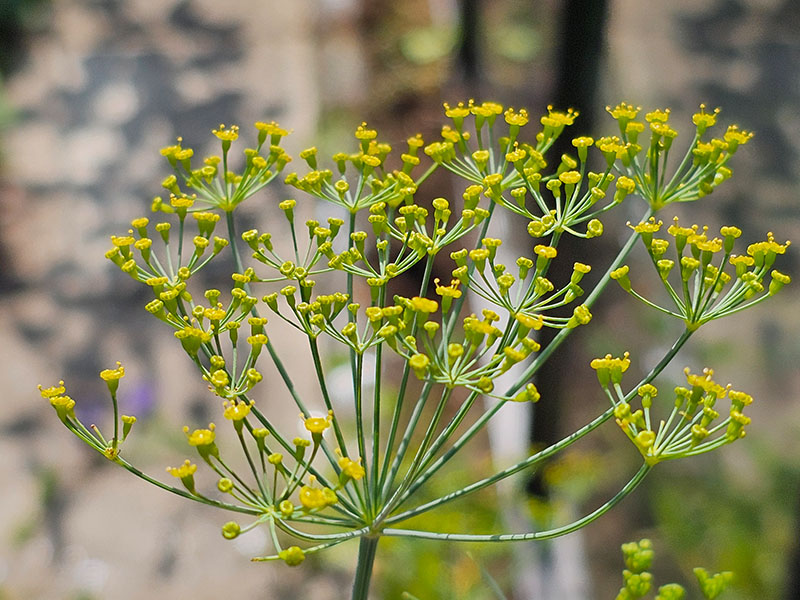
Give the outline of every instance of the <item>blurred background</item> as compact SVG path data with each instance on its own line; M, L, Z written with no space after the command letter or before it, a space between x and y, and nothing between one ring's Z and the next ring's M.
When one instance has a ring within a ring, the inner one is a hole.
M158 150L179 136L198 150L209 148L211 128L274 119L294 132L285 143L290 154L315 143L324 155L351 148L352 131L364 119L392 144L418 132L432 140L444 121L440 104L475 97L543 113L548 105L579 108L582 117L567 135L610 135L616 126L603 107L624 100L651 109L670 106L681 140L693 130L689 118L700 103L722 107L721 124L737 123L757 135L733 160L734 178L702 202L661 213L666 222L676 213L690 222L740 226L748 243L773 230L778 241L800 240L800 4L792 0L546 0L293 0L1 0L0 5L0 356L0 598L130 599L143 597L210 598L234 593L253 598L346 598L356 549L346 546L294 569L247 560L266 551L266 536L258 530L229 543L218 534L226 515L170 497L102 461L65 431L34 387L64 378L90 421L106 419L105 388L96 373L121 359L128 371L121 390L123 410L140 416L127 450L130 460L155 476L184 459L182 424L206 424L218 411L169 332L142 310L148 296L103 258L110 234L126 230L131 219L145 214L168 169ZM618 509L562 543L509 548L386 541L376 564L375 598L398 598L404 589L421 598L495 598L493 584L511 598L612 599L621 585L619 544L648 535L657 547L656 582L688 582L694 565L738 573L732 599L800 598L800 307L793 284L774 299L736 319L713 323L699 332L663 379L666 388L680 384L682 366L714 366L718 379L754 395L753 422L745 441L697 460L662 465ZM647 370L678 333L677 325L641 309L617 290L611 290L597 311L598 323L573 337L538 383L544 398L520 435L493 435L482 442L500 466L532 446L561 438L605 408L588 363L593 356L631 350L635 369ZM583 514L610 496L637 467L637 455L612 425L537 475L517 480L505 497L481 496L438 517L452 529L518 529ZM278 200L295 194L276 185L244 213L253 225L269 230ZM462 190L441 172L421 193L453 197ZM608 224L604 250L607 254L624 232L624 221ZM797 278L798 255L793 246L778 267ZM644 208L631 202L627 218L638 219ZM497 505L514 514L497 520Z

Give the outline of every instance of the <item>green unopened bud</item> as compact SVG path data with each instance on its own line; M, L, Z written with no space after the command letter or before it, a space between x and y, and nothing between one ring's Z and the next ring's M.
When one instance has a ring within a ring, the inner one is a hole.
M657 596L656 596L655 600L684 600L686 592L684 588L678 584L672 583L659 587Z
M292 515L294 511L294 507L293 503L289 500L284 500L280 502L279 507L280 512L286 517L288 517Z
M231 521L224 524L222 528L222 534L224 538L230 540L236 538L241 533L241 528L239 524L233 521Z
M733 573L728 571L721 572L711 575L703 567L698 567L693 570L699 584L704 597L708 600L712 600L718 597L726 589L733 579Z
M297 546L292 546L279 552L279 556L288 566L297 566L303 562L305 558L305 555L302 549Z

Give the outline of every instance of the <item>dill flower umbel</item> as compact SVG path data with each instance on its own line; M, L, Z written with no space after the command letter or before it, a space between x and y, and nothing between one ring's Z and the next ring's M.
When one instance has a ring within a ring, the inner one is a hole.
M659 380L665 368L700 326L764 302L792 282L778 262L791 246L770 232L762 240L740 248L741 228L689 225L659 214L674 203L698 202L734 175L729 163L753 134L732 124L715 136L721 111L700 106L685 145L669 109L646 110L625 101L607 109L616 126L606 136L572 136L563 156L553 156L553 143L578 123L578 111L549 106L539 119L526 109L470 100L443 105L446 122L432 141L412 132L405 142L389 144L364 121L355 128L349 146L329 157L313 144L300 152L297 171L282 173L293 159L281 145L290 132L274 122L257 121L250 133L232 124L211 131L218 150L203 158L181 140L160 150L172 172L159 180L164 191L149 203L154 216L134 218L128 230L111 237L106 258L145 289L145 310L169 328L212 395L221 398L222 428L184 426L184 436L201 460L167 468L170 484L149 476L130 464L123 449L137 417L119 414L117 395L125 370L120 363L99 373L108 388L114 418L110 435L82 423L63 382L39 390L69 431L116 465L177 496L238 515L221 526L223 538L232 540L256 527L267 527L273 548L261 559L296 566L320 551L358 538L359 562L352 598L365 600L379 538L400 537L474 542L527 541L556 537L588 525L620 502L662 461L699 455L743 438L750 423L751 396L716 382L712 369L685 372L686 382L672 391ZM581 367L594 370L608 405L583 427L516 463L456 478L438 477L502 409L524 411L526 403L554 402L536 387L537 373L575 329L593 326L593 305L612 280L637 301L682 324L683 332L649 370L643 359L606 354ZM609 500L571 522L536 531L481 533L449 531L446 519L412 519L535 467L611 420L642 457L638 471ZM617 213L636 214L626 241L610 264L575 262L562 242L566 235L591 245ZM625 548L624 597L640 597L650 590L651 545L643 541ZM287 188L274 190L277 223L240 231L240 208L280 176ZM626 261L634 250L648 256L667 299L649 298L651 288ZM451 172L456 183L452 197L430 198L420 191L437 168ZM504 211L533 238L511 249L496 216ZM720 590L724 579L701 571L697 578L704 590ZM297 385L285 364L298 361L310 385ZM303 205L311 199L329 204L325 219ZM302 337L304 353L283 344L292 333ZM287 432L281 415L300 413L300 422ZM238 146L248 135L255 138L254 148ZM208 493L200 469L213 475ZM419 287L404 293L409 280L418 280ZM349 372L344 379L331 374L340 368ZM568 259L566 272L552 267Z

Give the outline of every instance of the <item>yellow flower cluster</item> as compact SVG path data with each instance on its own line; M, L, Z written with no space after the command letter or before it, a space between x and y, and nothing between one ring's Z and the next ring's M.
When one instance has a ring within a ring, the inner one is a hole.
M641 409L633 410L627 397L615 404L613 412L618 425L639 450L647 463L652 465L664 460L679 458L708 452L745 436L745 427L751 419L743 414L743 409L752 402L752 397L742 392L731 390L730 385L722 386L713 381L713 371L707 368L700 374L692 373L687 367L685 374L689 387L677 387L671 413L668 418L660 420L657 428L653 430L651 412L658 390L654 385L648 383L638 388L637 393L641 400ZM719 423L720 414L716 408L716 403L727 395L731 402L728 418Z
M739 228L728 226L720 228L720 237L709 237L709 227L682 227L676 217L667 230L672 240L655 237L664 223L652 219L631 227L641 238L674 305L670 308L662 307L643 297L633 290L627 265L617 269L610 274L624 290L656 309L684 320L688 329L695 329L704 323L739 311L744 307L753 305L776 293L792 279L778 270L770 270L777 257L785 253L791 242L778 244L770 231L765 241L749 244L746 255L733 254L736 239L743 233ZM674 271L681 284L673 286L669 278ZM670 245L675 248L674 258L666 258ZM770 274L770 283L765 285L766 276Z

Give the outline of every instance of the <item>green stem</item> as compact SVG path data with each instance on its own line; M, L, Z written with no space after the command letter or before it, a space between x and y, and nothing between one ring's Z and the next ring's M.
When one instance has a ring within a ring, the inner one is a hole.
M518 378L516 383L506 392L505 396L511 396L522 388L525 382L529 381L550 356L565 340L573 330L564 327L541 352L534 361ZM631 252L640 234L634 232L630 237L595 288L586 299L584 303L587 307L591 307L611 280L610 276L611 272L618 268ZM640 221L645 221L653 214L653 210L649 210Z
M377 483L382 489L383 496L388 492L385 487L389 470L390 461L389 458L393 449L405 398L410 372L410 367L408 361L404 361L403 372L401 377L401 381L395 404L391 423L385 450L385 456L380 478ZM420 296L425 297L427 289L431 276L433 268L433 256L429 255L426 264L420 288ZM410 335L415 336L417 329L417 317L415 316L412 325Z
M365 537L360 538L357 568L352 593L351 600L367 600L374 561L380 537Z
M252 508L234 505L197 495L192 494L186 491L178 489L163 483L149 476L121 458L118 457L113 461L127 470L134 475L164 490L174 494L197 502L231 511L252 515L260 515L263 511Z
M462 496L493 484L528 467L549 455L553 449L560 450L573 443L612 417L613 406L593 421L557 443L498 473L426 504L391 518L388 522L395 522L431 509ZM477 433L505 402L499 402L482 416L472 427L455 442L451 448L415 479L413 483L394 506L399 506L409 498ZM692 335L693 331L686 329L660 361L649 372L632 391L627 394L624 401L630 401L640 386L650 382L662 372Z
M609 501L588 515L565 526L543 531L526 533L478 535L442 533L426 531L386 528L382 531L382 535L452 541L471 542L491 542L524 541L547 539L558 537L571 533L589 524L613 508L633 491L650 471L652 467L645 462L634 477Z

